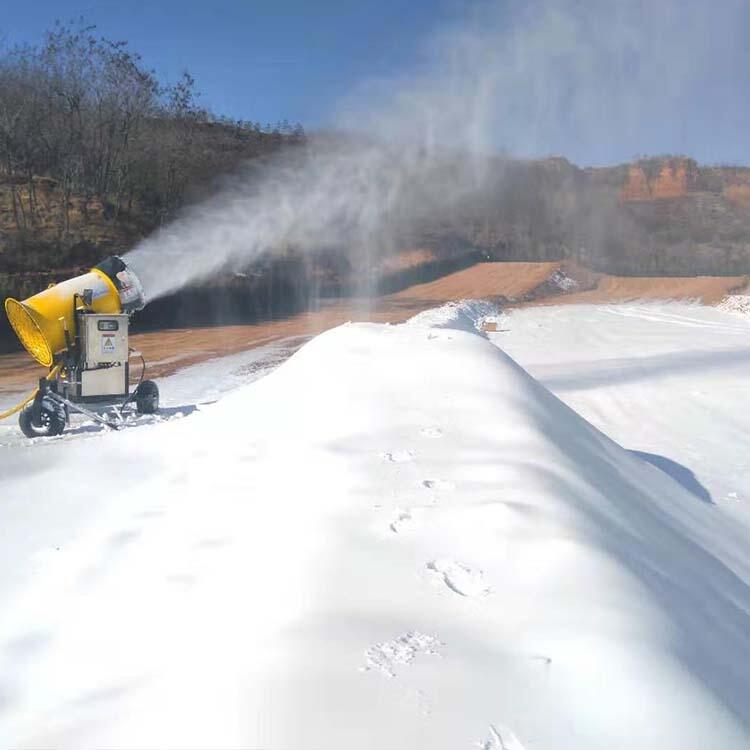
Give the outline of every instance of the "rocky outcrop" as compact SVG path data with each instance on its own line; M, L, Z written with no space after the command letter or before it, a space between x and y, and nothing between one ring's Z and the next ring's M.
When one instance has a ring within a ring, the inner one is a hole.
M636 164L628 166L628 176L627 181L622 187L620 191L620 200L625 201L651 200L652 195L648 180L642 167Z
M619 198L623 202L644 201L679 198L698 188L699 180L699 173L697 164L692 159L680 159L646 160L629 165L627 180L620 190Z

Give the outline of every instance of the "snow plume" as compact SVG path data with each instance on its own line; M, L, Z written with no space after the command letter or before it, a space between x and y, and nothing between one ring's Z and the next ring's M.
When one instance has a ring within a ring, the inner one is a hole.
M526 157L560 153L582 163L624 160L639 152L665 153L688 149L704 141L691 142L695 99L721 95L722 88L705 82L739 74L736 63L745 13L742 0L725 0L719 6L698 0L679 0L583 3L577 0L497 1L473 6L462 21L433 34L422 47L415 73L361 84L330 118L330 130L358 134L348 139L314 139L302 151L250 168L233 178L215 198L192 209L134 249L127 258L143 281L150 300L270 253L336 248L350 252L352 266L364 280L373 259L402 245L425 218L441 217L467 197L480 194L488 174L502 181L502 160L487 158L502 151Z
M189 210L183 217L141 243L125 257L143 283L149 301L179 289L192 282L235 267L243 267L266 254L293 250L305 252L326 248L346 249L352 256L352 264L367 281L368 266L392 248L397 234L420 217L445 209L463 193L477 186L468 164L457 159L437 161L427 152L401 145L364 143L337 145L313 143L303 151L283 156L261 167L251 166L227 182L225 189L210 200Z

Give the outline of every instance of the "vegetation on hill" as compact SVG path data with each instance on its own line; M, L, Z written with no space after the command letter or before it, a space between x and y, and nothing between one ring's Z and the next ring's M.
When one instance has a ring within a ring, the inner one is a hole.
M17 45L0 53L0 261L5 272L28 271L93 260L104 247L130 242L171 217L186 200L199 198L217 175L227 171L243 161L304 140L303 127L283 121L275 125L230 120L213 114L200 105L193 78L186 71L174 85L164 85L124 43L97 36L94 26L56 24L40 46Z

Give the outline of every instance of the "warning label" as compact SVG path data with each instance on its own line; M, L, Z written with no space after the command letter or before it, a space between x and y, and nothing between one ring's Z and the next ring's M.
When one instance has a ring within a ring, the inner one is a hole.
M103 334L101 340L101 353L105 355L110 355L115 353L116 349L115 334Z

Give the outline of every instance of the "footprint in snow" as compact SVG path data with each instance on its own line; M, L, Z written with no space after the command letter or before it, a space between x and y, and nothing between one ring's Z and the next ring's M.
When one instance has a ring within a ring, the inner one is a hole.
M365 666L361 667L361 671L377 670L391 679L396 676L396 667L410 664L419 654L439 655L439 648L442 644L436 637L416 631L409 631L403 635L393 640L376 644L367 649L365 653Z
M387 452L381 454L382 459L387 462L398 463L413 461L416 455L410 450L401 450L403 451Z
M466 597L480 597L487 596L490 592L490 588L485 584L482 570L474 570L453 560L435 560L427 563L427 569L438 575L445 585L453 592Z
M489 726L489 737L483 742L478 742L477 745L481 750L524 750L522 743L510 729L498 724Z
M420 430L420 434L424 437L435 439L440 438L444 435L441 429L437 427L426 427Z
M411 512L407 510L398 513L397 517L393 520L389 526L392 532L399 533L411 526L413 519Z
M455 485L452 481L436 479L434 480L424 480L421 482L421 486L427 489L439 491L449 491L455 489Z

